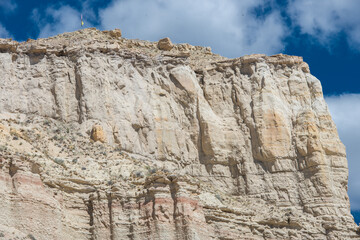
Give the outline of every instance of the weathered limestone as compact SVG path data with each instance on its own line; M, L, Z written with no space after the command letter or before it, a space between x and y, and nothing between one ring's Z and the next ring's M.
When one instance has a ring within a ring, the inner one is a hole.
M173 45L171 51L160 50L157 43L127 39L94 29L85 29L77 32L63 34L52 38L20 43L5 39L0 40L0 237L24 239L236 239L359 239L359 228L352 219L347 192L347 165L345 149L339 138L323 97L320 82L310 74L309 68L300 57L281 55L270 56L252 55L234 59L228 59L211 53L210 49L186 44Z
M122 37L122 34L120 29L115 29L110 31L109 32L110 36L115 37L113 38L118 38Z
M99 125L94 125L92 128L91 132L91 136L90 136L92 140L96 141L94 142L99 141L103 143L106 142L106 137L102 127Z
M173 48L173 45L170 39L168 37L166 38L160 39L158 42L158 48L161 50L169 51L170 50Z

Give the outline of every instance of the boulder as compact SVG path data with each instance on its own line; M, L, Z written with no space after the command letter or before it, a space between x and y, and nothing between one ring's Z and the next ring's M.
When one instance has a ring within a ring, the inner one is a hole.
M166 51L170 51L173 47L173 45L170 39L168 37L166 38L160 39L158 42L158 49Z
M94 125L92 128L91 135L91 139L96 142L97 141L99 141L103 143L107 141L106 140L105 134L102 127L99 125Z

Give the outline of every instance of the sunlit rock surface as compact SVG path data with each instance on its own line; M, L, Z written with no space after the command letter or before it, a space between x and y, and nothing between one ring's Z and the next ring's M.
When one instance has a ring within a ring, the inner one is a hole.
M229 59L213 54L209 48L197 47L186 44L173 44L165 50L159 50L157 42L123 39L119 30L102 32L95 29L87 29L64 34L51 38L19 43L6 39L0 40L0 237L23 239L257 239L360 239L358 227L351 216L347 188L348 171L345 148L340 141L323 96L320 82L310 74L308 66L300 57L281 55L272 56L254 55L233 59Z

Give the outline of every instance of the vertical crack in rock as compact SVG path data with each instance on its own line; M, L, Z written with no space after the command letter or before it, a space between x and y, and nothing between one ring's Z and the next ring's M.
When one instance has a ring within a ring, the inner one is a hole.
M67 72L68 80L70 84L74 83L72 82L70 72Z
M210 157L211 159L213 156L213 152L211 148L211 155L207 154L204 149L205 143L206 145L204 138L205 140L206 123L203 123L201 118L202 118L200 109L200 105L199 98L197 98L196 105L197 105L196 116L198 123L199 127L198 134L198 145L197 150L198 148L198 154L199 162L204 165L205 165L206 170L209 174L212 173L213 169L213 165L210 161Z
M131 239L129 240L134 240L135 239L134 236L135 235L134 232L134 227L132 223L130 223L129 230L129 234L127 236Z
M17 193L17 192L14 176L17 172L18 171L18 167L13 164L13 159L10 159L9 166L9 174L11 178L12 188L13 192L16 193Z
M79 67L77 66L75 66L75 71L74 69L75 75L76 86L75 91L75 98L76 96L78 107L77 105L78 121L80 124L84 121L83 102L83 98L82 100L83 94L83 87L81 75L79 71Z
M113 218L112 201L112 196L111 192L107 194L108 205L109 213L109 218L110 236L110 240L114 240L114 228L113 223L114 225Z
M89 199L86 204L87 206L87 212L89 216L89 224L90 240L95 240L96 238L95 234L94 217L93 199Z
M178 205L177 207L178 202L176 194L177 192L177 187L178 187L174 181L172 181L172 182L169 187L170 187L170 191L173 202L173 219L175 223L175 231L176 231L175 235L177 239L184 239L181 237L183 234L183 228L181 222L181 218L178 218L179 213L178 210Z
M261 79L261 87L260 85L261 90L263 90L265 86L265 79L264 75Z
M119 134L117 126L114 125L112 128L112 133L114 141L119 147L121 147L121 143L118 135Z
M175 228L176 234L175 232L176 239L180 240L184 240L191 239L190 234L189 224L186 219L183 212L181 211L187 211L183 209L182 210L181 204L179 207L178 204L178 196L179 187L176 181L176 177L175 179L172 179L168 178L172 181L169 185L170 189L171 197L173 201L173 219L175 224Z
M198 123L198 143L197 141L198 157L199 161L201 164L205 164L204 160L205 154L203 151L202 144L202 139L203 131L202 126L200 113L199 98L197 98L196 104L197 106L196 111L196 115Z
M13 164L13 160L11 159L10 158L9 169L9 174L13 179L13 176L17 173L18 167L17 167Z
M50 90L51 94L53 95L54 101L56 108L56 116L57 114L56 118L62 117L61 116L61 108L59 104L59 101L56 90L56 83L54 83Z

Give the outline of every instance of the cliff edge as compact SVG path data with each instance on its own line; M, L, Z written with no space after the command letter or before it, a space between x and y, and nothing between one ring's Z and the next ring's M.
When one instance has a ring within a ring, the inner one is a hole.
M351 215L347 189L348 172L345 148L340 141L323 96L320 82L310 74L308 65L299 57L283 55L267 56L261 54L228 59L212 53L211 49L183 44L172 44L168 38L157 42L123 39L119 30L101 31L94 29L86 29L45 39L31 40L21 43L7 39L0 40L0 237L22 239L268 239L360 239L359 228Z

